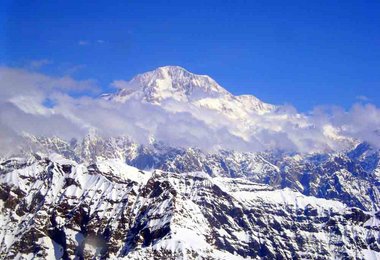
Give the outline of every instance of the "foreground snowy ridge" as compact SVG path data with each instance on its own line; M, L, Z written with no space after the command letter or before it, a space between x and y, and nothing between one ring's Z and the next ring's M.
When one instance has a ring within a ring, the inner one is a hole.
M52 258L104 258L147 259L154 257L161 259L211 259L272 258L325 259L340 258L375 259L380 256L380 213L362 211L358 208L349 207L340 202L307 196L288 188L279 189L240 178L212 177L202 172L194 172L179 174L160 171L142 171L128 165L117 159L100 160L93 164L73 162L58 155L37 155L27 158L11 158L0 162L0 207L1 215L0 246L1 258L13 259Z

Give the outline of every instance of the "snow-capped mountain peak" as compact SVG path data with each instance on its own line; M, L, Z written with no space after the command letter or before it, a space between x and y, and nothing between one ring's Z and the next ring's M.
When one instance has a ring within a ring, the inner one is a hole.
M233 112L236 115L244 115L251 112L262 114L273 110L275 106L263 102L254 96L250 95L235 96L221 86L213 79L206 75L199 75L192 73L181 67L177 66L164 66L151 71L137 75L129 81L115 81L113 85L121 89L115 94L103 96L107 99L123 103L133 99L157 105L162 105L166 101L172 101L189 104L208 109L215 110L224 114Z
M215 97L227 95L231 95L228 91L221 87L217 82L207 75L200 75L194 74L179 66L164 66L148 72L137 75L133 79L128 82L115 82L116 86L121 87L120 91L114 97L115 100L124 101L132 97L138 97L149 103L157 104L169 98L179 101L186 102L204 97Z

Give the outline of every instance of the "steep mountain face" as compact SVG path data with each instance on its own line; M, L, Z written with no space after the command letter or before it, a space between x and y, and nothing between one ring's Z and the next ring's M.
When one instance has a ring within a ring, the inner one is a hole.
M190 104L193 106L206 108L220 112L223 114L234 117L242 117L247 116L251 113L257 113L261 114L275 110L275 106L263 102L253 96L248 95L236 96L233 95L223 88L214 80L206 75L197 75L177 66L166 66L137 76L128 82L116 85L121 88L118 93L104 96L107 99L119 102L126 102L131 99L135 99L162 106L168 109L172 109L171 104L174 102Z
M360 208L364 210L380 210L380 155L379 151L364 143L360 144L347 152L326 154L293 154L278 152L242 152L221 150L216 152L205 152L200 149L171 147L161 143L153 143L149 145L138 145L126 137L112 138L104 138L94 135L89 135L80 142L76 141L69 143L57 138L30 138L30 146L37 150L45 153L54 152L60 154L77 162L91 162L95 163L100 160L109 159L118 159L141 170L158 169L173 173L183 173L197 171L201 171L213 177L243 178L255 182L269 185L276 189L283 188L290 188L295 189L305 195L338 200L347 205Z
M118 94L113 98L119 98L120 102L124 96L124 99L131 98L132 96L141 98L148 102L159 104L164 100L168 98L186 102L208 97L215 97L215 98L231 94L221 87L211 78L205 75L195 75L178 66L168 66L164 67L161 67L153 71L138 75L128 82L126 87L120 90Z
M168 259L226 259L259 258L331 259L336 258L375 259L380 256L380 213L367 212L357 208L351 208L338 201L321 199L303 195L291 189L278 189L239 178L212 177L200 172L178 174L159 171L141 171L118 160L106 160L93 164L79 164L56 155L47 157L37 155L30 158L13 158L1 162L0 175L1 194L0 199L1 222L0 229L0 244L1 258L11 259L52 258L106 258L145 259L149 258Z

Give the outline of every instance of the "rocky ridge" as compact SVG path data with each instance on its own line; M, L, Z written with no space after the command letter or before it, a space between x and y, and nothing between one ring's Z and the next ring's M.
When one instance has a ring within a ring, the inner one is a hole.
M85 258L114 258L139 259L143 258L174 259L227 259L256 258L267 259L325 259L338 258L375 259L380 255L379 227L380 217L379 212L370 212L354 207L350 207L338 201L306 196L291 188L275 189L271 186L257 183L241 178L211 177L203 172L181 173L168 173L160 170L142 171L130 166L119 160L104 160L93 164L77 163L57 155L44 156L37 155L27 158L11 158L0 163L0 183L1 187L0 208L2 217L0 235L1 258L12 259L51 258L62 259Z

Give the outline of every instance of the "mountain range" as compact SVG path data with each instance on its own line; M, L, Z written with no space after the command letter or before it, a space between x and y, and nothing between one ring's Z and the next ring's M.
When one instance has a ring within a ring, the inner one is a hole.
M348 134L344 127L338 127L322 120L316 121L285 106L268 104L251 95L233 95L208 76L193 74L178 66L166 66L137 76L129 81L117 80L112 84L119 89L114 93L101 95L96 101L123 120L127 117L126 128L139 129L131 135L104 134L107 128L118 127L118 119L105 120L102 127L91 127L84 137L71 139L25 132L20 134L21 144L13 154L0 156L0 258L9 259L380 259L380 151L374 144ZM141 131L148 140L141 141L136 137Z

